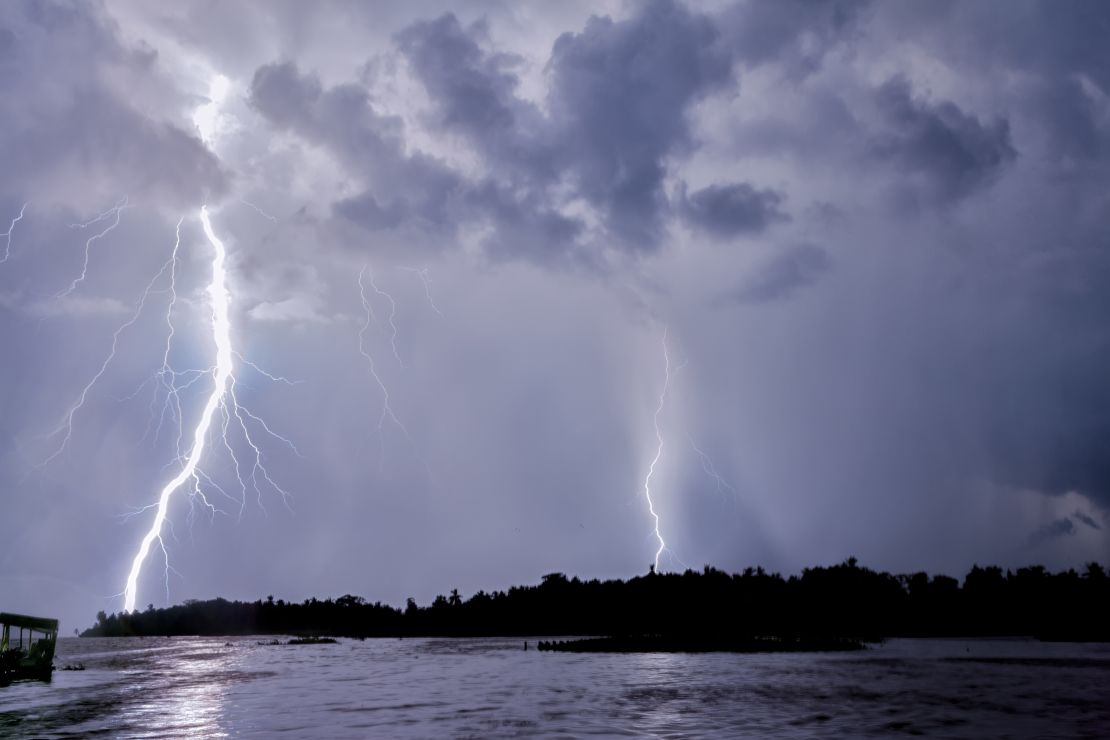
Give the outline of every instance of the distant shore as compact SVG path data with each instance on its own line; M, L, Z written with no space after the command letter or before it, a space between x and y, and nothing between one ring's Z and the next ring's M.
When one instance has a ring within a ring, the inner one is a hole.
M865 650L864 642L842 638L739 638L735 637L716 639L711 637L695 636L680 637L661 635L641 635L538 642L537 648L542 651L584 653L644 653L648 652L681 653L727 652L736 653L830 652Z
M249 603L216 599L119 614L98 613L96 623L81 636L274 635L353 637L463 636L606 636L633 641L654 635L658 645L713 644L759 647L759 640L771 638L778 647L801 644L834 644L898 637L1033 636L1043 640L1110 641L1110 580L1102 566L1092 562L1083 569L1051 573L1039 565L1008 572L996 567L973 567L963 580L922 573L895 575L865 568L852 558L836 566L809 568L787 577L755 567L733 575L710 567L678 573L650 573L626 580L582 580L554 572L543 577L541 583L462 598L456 590L421 607L411 598L403 609L355 596L289 602L271 597Z

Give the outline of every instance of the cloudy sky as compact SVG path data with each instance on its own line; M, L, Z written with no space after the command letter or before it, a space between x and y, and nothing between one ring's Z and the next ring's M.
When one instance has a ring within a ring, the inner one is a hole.
M213 384L212 247L199 225L204 203L227 250L238 404L269 476L259 473L229 398L215 420L199 479L171 497L163 553L156 544L138 582L139 605L213 596L302 598L351 592L397 604L447 591L501 588L556 570L597 578L644 573L657 548L643 483L657 449L654 421L670 360L669 390L657 419L664 445L650 485L667 549L660 566L796 569L856 556L874 568L962 573L974 563L1068 567L1110 558L1110 8L1099 2L568 2L78 3L44 1L0 4L0 448L0 607L63 616L66 631L123 606L119 595L161 487L178 472Z

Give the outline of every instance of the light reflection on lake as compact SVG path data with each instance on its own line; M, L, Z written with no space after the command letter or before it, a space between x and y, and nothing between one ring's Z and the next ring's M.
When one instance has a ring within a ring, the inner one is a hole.
M1031 641L941 641L895 640L863 653L754 655L706 654L589 655L524 652L521 639L470 639L342 640L336 645L276 646L257 644L260 638L62 638L55 664L83 662L85 672L57 671L51 683L18 683L0 690L0 737L25 737L269 737L281 732L291 737L574 736L832 737L919 734L952 737L1103 736L1110 724L1110 645L1043 644Z

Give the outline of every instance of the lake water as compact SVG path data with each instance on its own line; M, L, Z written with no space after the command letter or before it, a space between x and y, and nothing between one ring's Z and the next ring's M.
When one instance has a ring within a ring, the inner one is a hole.
M18 683L0 690L0 736L5 737L346 737L818 737L923 735L946 737L1110 737L1110 646L985 640L963 641L894 640L863 653L766 655L702 654L591 655L524 652L521 639L468 639L342 640L336 645L270 646L256 644L260 638L60 639L56 666L82 661L85 672L56 671L51 683Z

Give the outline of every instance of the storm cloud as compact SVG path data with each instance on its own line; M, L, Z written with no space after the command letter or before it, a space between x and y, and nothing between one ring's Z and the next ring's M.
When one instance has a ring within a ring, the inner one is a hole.
M152 557L140 585L141 605L195 597L288 598L354 593L399 604L450 590L497 589L553 571L621 577L645 570L655 548L642 484L657 445L652 421L664 380L664 332L672 377L659 419L665 443L652 486L670 552L661 565L794 568L856 556L877 569L963 571L973 563L1065 567L1110 555L1110 343L1110 198L1110 13L1104 3L679 2L545 4L297 2L157 5L129 0L87 4L54 0L0 5L1 238L11 257L0 264L0 488L8 492L0 525L0 579L9 609L60 613L69 629L113 608L153 498L181 453L176 428L196 420L212 352L207 286L212 254L196 219L203 203L226 244L241 401L287 441L257 431L269 472L291 496L235 478L236 459L214 452L204 485L213 506L182 496L171 505L170 570ZM181 408L162 399L165 357L182 372ZM101 367L57 456L59 424ZM62 296L89 249L89 272L75 292ZM100 217L127 196L117 227Z
M757 233L763 231L775 222L786 219L779 206L784 197L774 191L757 189L746 183L731 183L726 185L712 185L688 194L684 185L680 193L682 214L687 221L710 233L725 237L745 233Z
M877 137L874 147L877 156L890 161L908 175L907 180L918 182L920 188L930 200L947 201L963 197L978 187L988 184L1006 164L1018 155L1011 143L1008 122L1002 117L986 124L967 114L949 100L933 104L914 99L909 83L902 76L886 81L876 92L876 97L887 131Z

